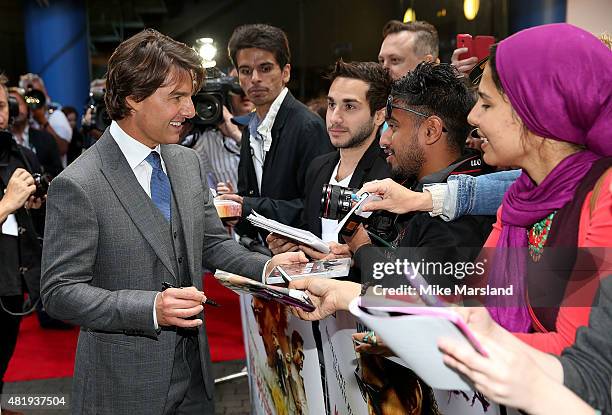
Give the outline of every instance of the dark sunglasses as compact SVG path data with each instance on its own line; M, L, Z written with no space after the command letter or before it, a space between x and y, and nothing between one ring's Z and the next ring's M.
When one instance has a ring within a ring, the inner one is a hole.
M432 116L415 110L410 108L405 107L396 105L393 104L394 97L391 95L388 96L386 107L386 119L391 119L393 109L397 109L413 113L414 114L426 118ZM446 133L448 130L442 125L442 131Z

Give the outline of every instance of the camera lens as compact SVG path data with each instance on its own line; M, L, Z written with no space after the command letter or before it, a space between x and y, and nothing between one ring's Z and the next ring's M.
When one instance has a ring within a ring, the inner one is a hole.
M24 94L24 99L26 103L32 110L36 110L43 107L46 102L46 96L42 91L34 89L30 89Z
M196 115L200 120L202 122L206 124L215 124L219 122L222 118L222 105L220 101L214 96L209 94L202 94L198 96L198 99L195 103L195 107Z
M42 175L38 173L34 173L32 176L35 182L36 189L32 196L38 198L42 198L47 194L49 186L51 180L49 176L45 174Z
M352 196L357 193L358 189L347 188L340 186L328 184L324 184L322 189L320 205L320 209L321 217L332 220L340 220L351 210L353 203Z

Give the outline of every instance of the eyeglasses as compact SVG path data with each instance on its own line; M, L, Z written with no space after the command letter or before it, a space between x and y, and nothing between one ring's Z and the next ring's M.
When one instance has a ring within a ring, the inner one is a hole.
M393 109L397 109L413 113L414 114L428 119L431 115L426 114L415 110L410 108L405 107L396 105L393 104L394 97L391 95L388 96L386 107L386 117L387 119L391 118ZM446 133L448 130L442 125L442 131Z

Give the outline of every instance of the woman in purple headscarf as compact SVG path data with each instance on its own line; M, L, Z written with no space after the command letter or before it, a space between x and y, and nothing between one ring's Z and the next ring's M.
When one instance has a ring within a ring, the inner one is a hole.
M574 342L576 329L588 323L591 300L598 285L597 272L577 277L576 265L584 256L584 250L576 248L612 247L612 196L610 192L612 157L612 52L591 34L570 24L551 24L521 31L494 46L478 90L479 100L468 117L483 139L484 160L490 165L520 167L524 172L506 193L493 231L484 247L496 247L496 259L489 278L490 284L499 287L514 286L514 303L494 301L489 308L494 319L524 341L540 350L557 354ZM568 298L580 290L581 298L573 303L576 307L566 307Z

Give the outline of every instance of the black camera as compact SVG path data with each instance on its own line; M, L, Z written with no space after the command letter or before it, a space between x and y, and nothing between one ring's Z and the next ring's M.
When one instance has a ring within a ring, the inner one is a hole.
M24 95L24 99L26 103L31 110L36 110L45 106L46 102L46 98L45 93L41 91L32 87L32 85L28 85L26 91Z
M320 215L322 218L341 221L348 213L351 209L355 201L358 200L357 193L359 189L348 188L340 186L328 184L324 184L322 190L321 196ZM394 227L396 215L385 211L377 211L372 213L368 219L362 218L355 216L357 222L352 226L347 222L347 229L343 229L342 233L348 236L352 235L359 223L363 222L366 228L381 239L388 242L393 241L398 234ZM353 218L349 218L350 223Z
M357 193L359 189L355 189L329 184L324 184L322 189L320 207L320 214L321 218L333 220L342 220L351 209L354 201L354 197Z
M204 85L200 91L192 97L193 103L197 114L189 121L196 126L202 128L218 126L223 120L223 105L232 111L229 94L244 94L236 77L227 76L223 72L216 68L206 68L206 77Z
M88 120L83 119L82 124L85 131L96 129L100 131L105 131L108 126L110 125L111 121L110 117L107 111L104 99L105 89L91 89L89 93L89 98L86 110L90 112L90 119Z
M35 182L36 189L32 196L38 198L42 198L47 194L51 180L51 176L47 174L32 173L32 176Z

